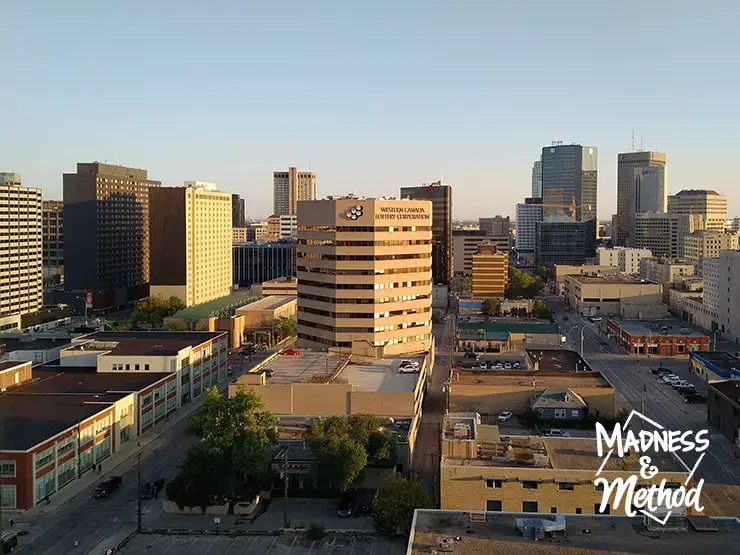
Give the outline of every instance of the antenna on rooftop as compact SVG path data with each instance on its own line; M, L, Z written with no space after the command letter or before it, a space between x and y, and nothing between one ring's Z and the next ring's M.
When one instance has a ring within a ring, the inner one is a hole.
M634 130L632 130L631 147L631 152L635 152L635 135Z

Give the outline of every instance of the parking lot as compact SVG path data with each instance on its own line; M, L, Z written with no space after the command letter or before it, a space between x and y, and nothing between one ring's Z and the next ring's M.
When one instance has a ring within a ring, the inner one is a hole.
M323 540L311 541L302 535L282 536L189 536L138 534L119 552L128 555L137 555L141 554L156 555L164 554L177 555L187 554L196 555L294 555L328 553L347 555L401 555L406 553L406 539L392 539L381 537L354 537L350 535L338 535L328 534Z
M516 356L511 355L505 356L501 356L493 354L484 355L480 354L476 360L463 356L456 357L455 366L459 368L482 368L482 364L488 369L526 369L526 364L522 355ZM496 364L500 364L500 368Z

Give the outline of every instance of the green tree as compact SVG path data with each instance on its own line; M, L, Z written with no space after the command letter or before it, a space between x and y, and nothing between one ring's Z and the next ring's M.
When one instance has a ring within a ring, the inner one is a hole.
M468 276L461 278L461 289L463 294L468 294L468 295L472 293L472 277Z
M187 331L188 327L184 321L178 319L174 319L163 324L163 328L170 331Z
M534 302L532 311L535 318L542 319L546 319L551 320L552 316L551 312L545 302L540 299L538 299Z
M133 325L131 321L127 320L116 321L110 322L105 325L105 329L108 331L130 331L133 329Z
M414 477L408 477L400 475L395 475L386 480L378 491L373 503L373 517L375 526L378 532L389 534L400 533L409 533L415 508L430 508L432 504L431 497L419 480Z
M552 267L544 266L539 266L536 270L536 276L538 276L546 283L553 279L554 279L554 270Z
M522 271L513 266L509 266L509 282L506 291L507 298L533 298L539 295L544 288L544 282L540 276L534 277Z
M498 316L501 314L501 303L498 299L494 298L485 298L483 301L483 314L485 317Z
M273 324L273 328L277 333L280 340L281 340L287 337L295 337L297 334L297 323L296 319L292 318L279 317L279 318L275 320Z
M150 297L137 303L131 318L133 325L137 328L142 325L156 329L161 328L164 319L174 314L185 307L184 303L178 298L173 296L167 299L158 296L156 297Z

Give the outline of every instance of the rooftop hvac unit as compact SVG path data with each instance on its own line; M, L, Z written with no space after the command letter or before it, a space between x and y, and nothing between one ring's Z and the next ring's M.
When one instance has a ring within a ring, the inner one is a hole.
M458 439L465 439L470 437L471 433L471 428L469 424L465 423L456 423L454 426L454 437Z

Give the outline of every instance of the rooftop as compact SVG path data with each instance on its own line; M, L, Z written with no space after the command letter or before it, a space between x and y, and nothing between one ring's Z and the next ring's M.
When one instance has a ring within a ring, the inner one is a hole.
M500 436L496 438L494 434L487 434L487 439L479 439L478 458L461 458L443 457L443 464L462 466L479 466L509 468L544 468L549 469L598 471L603 462L602 458L598 456L596 438L553 438L537 436ZM641 468L639 460L646 453L661 472L685 472L685 470L673 456L664 452L641 452L629 451L622 457L610 457L604 467L604 471L638 472ZM478 426L477 428L493 428L496 426Z
M534 368L536 363L538 371L559 372L591 371L590 365L575 351L563 349L526 349L525 351L530 365Z
M628 320L612 319L611 321L629 334L635 336L684 336L707 337L707 333L693 327L682 320L677 318L667 318L656 320Z
M249 304L242 306L237 309L237 313L245 311L266 311L275 310L292 303L297 303L297 297L294 295L270 295Z
M0 372L10 369L14 368L20 365L26 364L29 361L22 360L18 361L14 360L4 360L0 362Z
M323 382L329 379L336 371L344 361L345 357L329 355L325 352L300 349L300 355L278 355L265 363L261 369L272 369L272 376L267 383L274 384L303 383L316 381Z
M218 298L208 302L182 309L173 315L173 318L180 318L186 321L205 319L210 317L229 316L233 315L235 309L258 299L250 290L236 291L230 295Z
M735 549L740 539L740 525L735 518L711 519L708 524L717 528L715 532L697 531L690 525L686 532L648 532L644 530L642 517L630 518L617 516L565 515L565 537L535 541L523 538L515 526L514 518L535 518L551 519L555 515L549 514L486 513L486 522L471 522L469 512L430 510L417 510L415 514L411 554L415 555L428 554L441 538L460 537L460 541L455 541L454 554L459 555L584 555L599 553L608 553L612 555L638 554L649 555L674 555L680 553L727 553ZM707 523L706 517L692 517L691 522Z
M422 366L424 356L408 356L408 357L389 359L379 359L367 364L350 364L342 370L341 376L354 386L355 390L362 391L399 392L414 391L420 373L399 373L398 368L401 360L409 360L418 362Z
M462 322L458 324L458 334L461 339L474 338L482 338L484 335L486 340L507 340L510 333L519 334L560 334L558 325L547 321L531 321L523 322L516 319L510 319L510 321L478 322Z
M226 332L186 332L164 331L107 331L105 332L97 332L76 338L75 343L65 351L106 350L115 355L150 356L171 356L190 346L195 346L223 335Z
M611 274L595 276L575 274L567 276L567 277L582 284L623 284L656 286L656 284L651 283L643 279L625 275L615 274Z
M719 351L694 351L691 356L697 356L719 368L726 371L734 369L740 370L740 359L727 352Z
M734 380L728 380L726 381L713 382L709 384L709 388L717 390L718 392L727 397L736 404L740 405L740 381Z
M105 409L131 392L139 391L169 375L165 373L132 373L98 374L93 369L50 366L33 369L33 381L0 395L0 434L3 450L27 450Z
M31 336L15 337L9 337L1 336L0 342L3 346L1 348L7 353L20 350L48 350L70 344L71 339L65 338L37 338L32 335Z
M456 384L467 385L512 386L519 386L532 387L533 381L537 389L553 387L568 388L591 387L611 387L599 372L569 372L541 370L537 371L517 370L469 370L455 369L453 372L451 393L454 397Z

